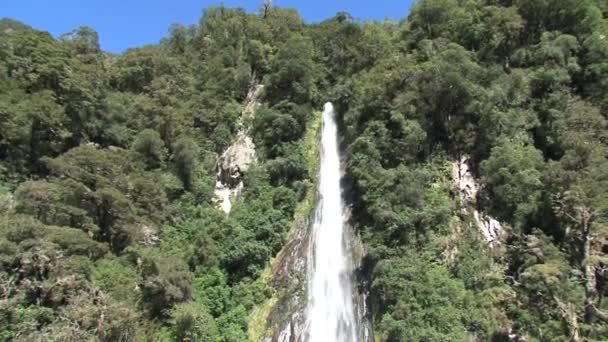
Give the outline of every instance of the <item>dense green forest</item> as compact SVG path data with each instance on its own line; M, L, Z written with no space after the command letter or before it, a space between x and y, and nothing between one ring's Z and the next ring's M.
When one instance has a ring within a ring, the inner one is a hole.
M295 214L307 211L316 180L314 134L323 102L332 101L338 110L353 221L367 250L362 273L367 280L376 341L599 341L608 339L608 304L605 299L608 254L608 3L603 0L419 0L403 22L359 22L344 12L318 24L306 24L296 10L263 5L256 14L222 6L205 9L197 26L172 25L162 42L116 55L101 51L97 32L84 26L56 38L11 19L0 20L0 341L248 341L253 311L274 295L268 281L269 264L287 241ZM242 124L250 126L259 160L245 176L243 194L228 216L216 208L213 198L217 157L228 147ZM474 173L483 188L475 206L500 220L508 233L499 244L488 246L454 188L450 173L451 163L469 155ZM265 85L253 122L238 121L250 87Z

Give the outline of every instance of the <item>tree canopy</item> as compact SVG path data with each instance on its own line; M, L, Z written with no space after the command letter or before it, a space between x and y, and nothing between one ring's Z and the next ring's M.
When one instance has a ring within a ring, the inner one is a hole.
M174 23L160 43L131 49L119 55L103 52L96 31L84 25L57 37L7 18L0 22L0 340L207 341L246 341L252 310L274 296L266 280L272 259L286 243L296 213L310 205L316 179L315 131L323 101L335 104L344 156L346 193L355 225L367 252L359 273L369 287L369 299L376 341L510 340L510 335L529 341L608 340L608 309L605 271L608 257L608 4L601 0L419 0L402 22L358 21L344 11L320 23L307 24L296 10L264 4L257 13L221 6L206 8L197 24L187 27ZM218 158L244 128L256 144L257 160L243 178L243 192L228 216L216 208L213 197ZM451 178L452 164L466 157L480 186L473 208L462 202ZM488 246L475 224L472 208L499 219L509 236L497 246ZM259 85L264 85L255 116L240 118L249 93Z

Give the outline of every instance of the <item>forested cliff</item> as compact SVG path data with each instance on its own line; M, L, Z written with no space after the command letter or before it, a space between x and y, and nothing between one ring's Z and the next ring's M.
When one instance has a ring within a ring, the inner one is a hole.
M608 339L608 309L605 271L608 259L608 4L603 0L419 0L403 22L357 21L344 12L318 24L306 24L296 10L262 4L256 14L222 6L205 9L198 25L186 27L176 24L159 44L130 49L119 56L101 51L97 32L84 26L58 37L9 19L0 20L0 341L256 341L276 333L268 315L278 298L292 295L274 278L296 276L272 274L282 249L293 244L313 208L317 175L317 133L322 103L332 101L337 111L345 168L344 183L353 224L362 241L365 256L358 273L368 299L376 341L598 341ZM223 212L214 193L222 177L220 156L245 134L256 147L248 169L230 173L242 185L232 198L230 214Z

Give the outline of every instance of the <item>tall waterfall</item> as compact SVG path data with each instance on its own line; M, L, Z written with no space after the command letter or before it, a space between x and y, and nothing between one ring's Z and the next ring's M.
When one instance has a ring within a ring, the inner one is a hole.
M321 148L321 159L319 189L319 199L314 218L312 230L312 249L309 254L309 301L307 309L307 342L323 342L327 341L344 342L359 341L365 339L359 337L358 316L355 299L357 295L353 288L353 265L351 249L352 240L345 224L346 217L340 183L341 175L336 123L334 117L334 111L331 103L326 103L324 109Z

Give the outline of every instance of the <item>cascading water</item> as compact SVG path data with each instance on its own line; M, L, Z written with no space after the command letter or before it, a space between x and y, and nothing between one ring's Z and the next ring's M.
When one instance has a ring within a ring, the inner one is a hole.
M345 224L346 217L340 184L341 176L336 123L334 117L334 111L331 103L326 103L324 109L321 148L321 159L319 189L319 200L315 213L312 231L312 249L309 254L309 301L307 309L307 342L347 342L365 340L360 334L357 305L355 300L357 293L353 291L353 261L351 248L352 240Z

